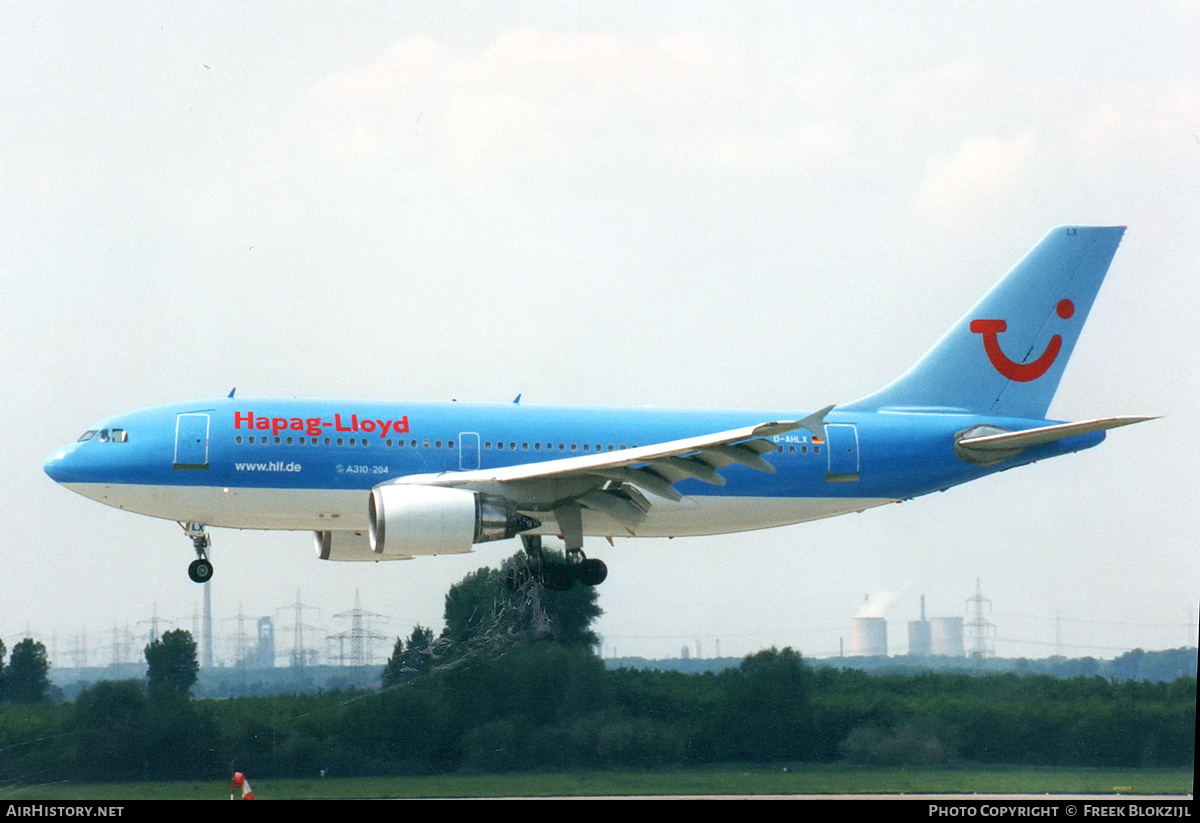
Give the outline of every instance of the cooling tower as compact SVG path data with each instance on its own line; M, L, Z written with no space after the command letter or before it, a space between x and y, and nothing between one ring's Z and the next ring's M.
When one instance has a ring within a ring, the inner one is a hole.
M853 621L852 647L851 656L887 656L887 626L885 618L877 617L855 617Z
M963 622L962 617L946 617L944 618L932 618L931 623L931 639L932 643L931 654L950 657L965 657Z

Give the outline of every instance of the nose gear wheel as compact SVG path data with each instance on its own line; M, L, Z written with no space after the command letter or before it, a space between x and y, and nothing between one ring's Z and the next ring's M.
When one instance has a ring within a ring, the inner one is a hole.
M188 565L188 576L195 583L207 583L211 578L214 571L213 566L207 555L207 551L211 545L211 540L202 523L190 522L181 525L192 542L197 558Z

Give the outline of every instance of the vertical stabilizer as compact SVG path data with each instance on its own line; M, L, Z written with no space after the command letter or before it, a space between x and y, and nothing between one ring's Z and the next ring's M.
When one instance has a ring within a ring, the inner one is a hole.
M904 375L881 390L841 409L939 409L1028 418L1044 418L1098 291L1124 232L1124 227L1059 227L1051 231Z

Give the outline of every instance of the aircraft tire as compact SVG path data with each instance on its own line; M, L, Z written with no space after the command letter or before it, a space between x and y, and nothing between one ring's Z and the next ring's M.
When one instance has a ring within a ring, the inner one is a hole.
M208 560L200 558L193 561L189 564L188 571L189 578L194 582L200 583L204 583L211 579L213 572L213 566Z
M596 586L603 582L607 576L607 569L606 564L597 559L586 559L579 564L577 575L579 582L584 585L591 586Z

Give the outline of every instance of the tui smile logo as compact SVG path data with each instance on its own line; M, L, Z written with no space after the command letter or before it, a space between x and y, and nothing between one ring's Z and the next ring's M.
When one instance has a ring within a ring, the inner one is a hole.
M1061 335L1055 334L1049 342L1044 352L1036 359L1028 363L1019 363L1012 360L1004 354L997 336L1006 330L1007 326L1005 320L977 319L970 322L970 332L982 335L986 353L994 368L1006 378L1019 382L1030 382L1043 376L1055 361L1061 348L1062 340ZM1075 305L1068 299L1063 299L1056 305L1056 313L1064 320L1073 317Z

